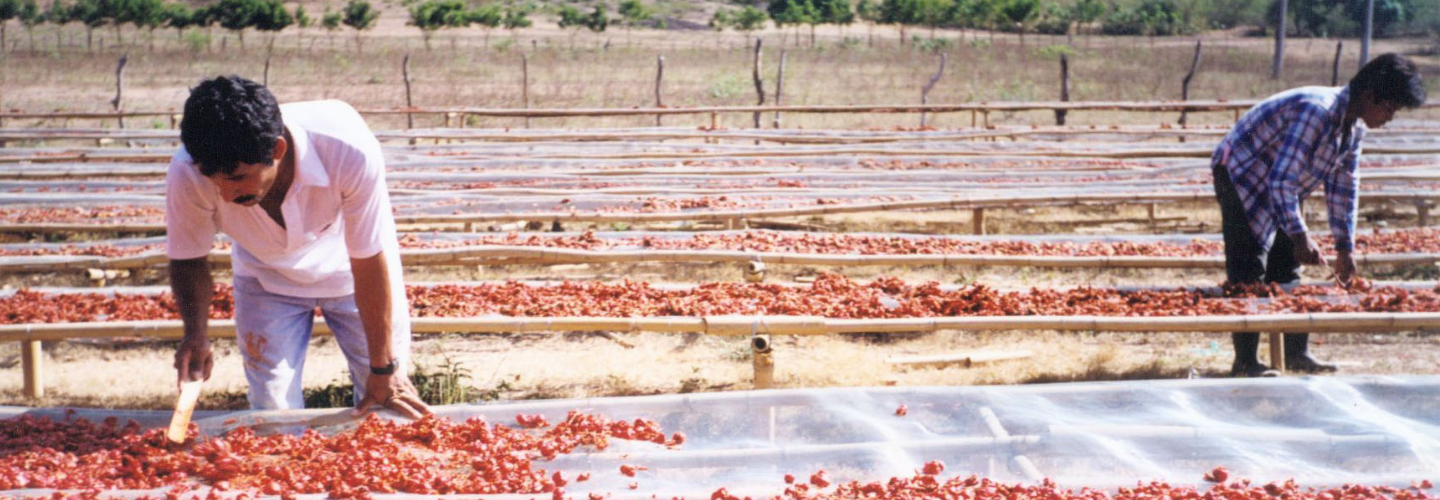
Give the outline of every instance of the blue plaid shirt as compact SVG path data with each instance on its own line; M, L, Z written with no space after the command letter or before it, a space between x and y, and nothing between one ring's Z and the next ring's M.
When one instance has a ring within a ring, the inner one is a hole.
M1330 226L1337 251L1350 251L1354 244L1355 217L1358 205L1358 159L1365 128L1357 119L1346 132L1343 120L1350 98L1349 87L1302 87L1274 95L1247 111L1215 150L1212 161L1227 168L1249 218L1249 225L1260 246L1267 251L1277 230L1290 234L1308 232L1300 211L1301 200L1323 182Z

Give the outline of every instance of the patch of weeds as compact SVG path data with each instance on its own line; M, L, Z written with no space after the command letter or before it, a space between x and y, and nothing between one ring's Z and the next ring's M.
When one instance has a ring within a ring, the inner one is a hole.
M727 73L722 75L709 85L707 93L710 97L721 100L727 100L735 98L743 93L746 88L746 80L740 75L733 73Z
M422 401L432 405L444 405L469 402L473 390L465 384L471 378L469 370L455 363L447 357L443 357L440 363L433 368L416 363L413 372L409 374L410 381L415 387ZM306 408L335 408L350 407L354 405L354 385L336 380L326 386L304 389L304 402Z

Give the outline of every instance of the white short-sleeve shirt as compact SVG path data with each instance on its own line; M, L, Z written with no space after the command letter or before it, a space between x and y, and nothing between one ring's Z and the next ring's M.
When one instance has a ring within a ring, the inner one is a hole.
M234 242L232 264L235 275L254 277L270 293L309 298L339 297L355 293L349 258L367 258L385 250L389 269L396 328L408 329L408 310L404 292L395 224L385 181L385 163L379 142L358 113L344 101L328 100L281 105L281 116L293 139L296 173L280 209L287 224L283 229L258 204L247 208L222 198L217 186L201 174L183 146L172 158L166 180L167 255L174 260L201 258L210 252L217 232L225 232Z

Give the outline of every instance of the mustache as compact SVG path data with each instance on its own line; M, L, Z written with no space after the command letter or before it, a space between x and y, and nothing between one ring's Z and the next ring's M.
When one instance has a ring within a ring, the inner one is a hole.
M236 198L232 201L237 204L243 204L248 203L257 199L257 196L252 194L250 195L244 195Z

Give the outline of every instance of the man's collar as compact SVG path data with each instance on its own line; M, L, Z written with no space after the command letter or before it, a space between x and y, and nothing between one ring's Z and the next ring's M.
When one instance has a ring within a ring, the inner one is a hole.
M286 123L286 127L293 142L291 146L294 152L296 174L294 183L303 186L324 187L330 185L330 180L323 166L315 152L307 131L299 125L291 123Z

